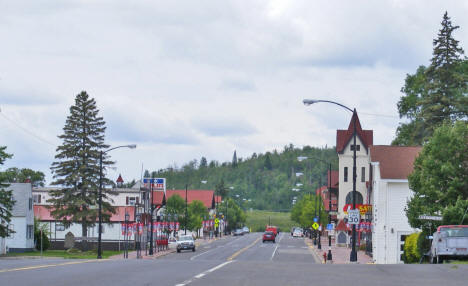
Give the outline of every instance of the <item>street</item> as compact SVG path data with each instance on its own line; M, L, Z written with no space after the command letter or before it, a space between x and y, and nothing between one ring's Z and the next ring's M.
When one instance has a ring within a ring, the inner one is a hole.
M100 260L28 259L0 259L0 285L135 285L258 285L339 285L350 282L377 285L465 285L468 265L336 265L317 263L303 238L293 238L287 233L280 233L275 243L268 242L262 243L261 233L254 233L235 237L228 236L210 243L202 243L195 252L172 253L158 259Z

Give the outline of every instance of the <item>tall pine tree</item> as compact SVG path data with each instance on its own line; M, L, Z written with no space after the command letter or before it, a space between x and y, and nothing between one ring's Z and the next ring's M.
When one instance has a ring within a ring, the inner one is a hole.
M232 162L232 167L235 168L237 167L238 163L237 155L236 154L236 150L235 150L233 155Z
M7 177L3 171L0 175L0 237L5 237L9 235L12 231L8 229L9 222L11 221L12 211L14 203L11 189L10 191L5 190L4 188L9 186L7 181ZM12 157L12 155L5 152L6 148L5 146L0 146L0 165L4 165L3 164L5 160Z
M57 220L61 220L67 227L72 223L81 223L83 237L87 237L87 228L95 225L98 215L98 197L100 170L100 151L110 147L104 143L106 126L103 118L98 115L99 111L96 106L95 100L84 91L76 96L74 105L70 107L70 114L67 118L62 135L58 136L63 142L56 150L55 160L52 164L51 170L55 181L51 183L61 188L50 193L52 197L49 201L53 206L52 214ZM114 210L110 202L113 192L103 187L102 197L103 221L108 221ZM104 154L102 163L104 169L114 163ZM103 178L103 186L111 183L109 179Z
M392 144L399 145L422 145L444 121L454 121L468 118L468 62L463 56L464 52L458 41L454 39L453 32L460 26L453 26L446 11L443 17L442 26L437 37L433 42L433 56L429 67L420 66L415 75L407 75L402 92L406 94L398 101L398 109L401 117L409 118L410 122L402 124L397 128L397 136Z

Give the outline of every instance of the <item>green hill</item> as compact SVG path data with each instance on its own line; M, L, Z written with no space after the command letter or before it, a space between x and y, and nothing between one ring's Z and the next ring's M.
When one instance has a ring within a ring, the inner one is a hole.
M189 189L213 189L222 179L229 192L229 197L233 198L245 209L250 209L284 211L290 210L292 206L291 202L294 196L300 197L305 193L311 192L317 188L320 178L323 186L326 182L327 164L312 159L299 162L297 156L307 156L311 158L318 158L327 162L332 162L332 168L337 169L338 160L335 148L315 148L307 146L300 148L296 148L291 144L279 152L275 150L264 154L254 154L247 158L238 158L234 152L232 162L225 162L209 161L203 157L199 160L193 160L179 168L170 167L163 170L153 172L153 176L167 178L167 189L184 189L187 182ZM293 193L292 188L297 188L296 183L302 183L301 191ZM305 176L296 177L296 172L303 172ZM150 175L147 170L145 176ZM201 183L206 180L206 184Z

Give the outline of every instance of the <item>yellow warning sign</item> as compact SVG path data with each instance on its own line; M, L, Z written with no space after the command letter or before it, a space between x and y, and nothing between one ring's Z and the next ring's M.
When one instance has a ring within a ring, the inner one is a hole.
M316 222L315 221L312 225L312 228L316 230L319 228L319 224Z

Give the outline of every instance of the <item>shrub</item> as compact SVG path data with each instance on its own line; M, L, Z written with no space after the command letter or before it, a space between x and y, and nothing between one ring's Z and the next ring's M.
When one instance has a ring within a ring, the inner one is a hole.
M44 251L50 248L50 242L48 237L46 233L42 232L42 237L40 231L38 231L34 233L35 241L35 246L37 250L41 250L41 240L42 242L42 250Z
M419 262L421 255L418 249L418 240L420 236L420 233L414 233L406 237L404 247L404 256L403 256L405 263L415 263Z

